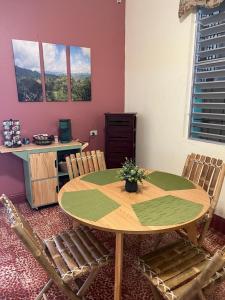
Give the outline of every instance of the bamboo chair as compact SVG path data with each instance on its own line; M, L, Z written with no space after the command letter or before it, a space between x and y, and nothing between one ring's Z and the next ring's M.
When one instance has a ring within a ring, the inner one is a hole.
M225 165L222 160L198 154L191 153L193 154L188 155L183 169L182 176L190 180L196 184L200 186L208 193L210 200L211 204L208 213L199 221L200 232L198 236L198 245L202 245L207 232L211 223L215 209L219 199L220 194L224 180L225 172ZM163 234L158 234L155 240L154 249L158 247L162 239ZM187 236L186 232L183 228L177 232L183 236Z
M208 286L219 281L225 280L225 246L223 249L216 252L213 257L203 249L195 246L185 239L182 239L174 243L158 249L146 255L139 259L139 268L148 279L151 287L154 299L157 300L161 299L161 295L164 299L171 300L194 300L197 295L200 300L206 299L202 291Z
M67 168L68 170L70 180L78 176L86 174L92 172L101 171L106 169L106 165L105 161L104 152L103 152L99 150L92 150L94 151L80 152L82 153L70 154L72 155L66 157Z
M90 285L93 281L100 267L106 264L109 257L109 253L103 245L99 242L88 228L82 227L64 232L42 241L32 229L28 223L18 211L9 199L4 194L0 198L0 202L2 202L6 209L8 218L12 228L26 247L45 270L51 279L48 282L41 291L35 300L47 299L46 294L45 294L53 282L58 286L58 287L69 299L74 300L83 299ZM85 282L81 285L81 281L80 277L88 273L89 274ZM75 291L72 291L71 284L75 284Z
M183 171L182 176L190 180L196 184L200 186L208 193L210 200L210 207L208 212L200 222L202 230L201 228L200 234L198 238L198 244L202 245L203 242L212 220L214 212L218 202L220 194L224 180L225 172L225 165L222 160L198 154L192 153L187 157Z

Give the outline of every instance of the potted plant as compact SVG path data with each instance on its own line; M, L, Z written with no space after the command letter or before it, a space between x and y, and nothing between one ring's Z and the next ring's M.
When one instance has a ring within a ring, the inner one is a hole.
M146 175L145 170L139 168L132 159L127 159L127 157L120 171L119 172L119 178L126 181L125 186L125 190L128 192L136 192L138 189L138 182L141 182L142 184L142 180L147 178L147 173Z

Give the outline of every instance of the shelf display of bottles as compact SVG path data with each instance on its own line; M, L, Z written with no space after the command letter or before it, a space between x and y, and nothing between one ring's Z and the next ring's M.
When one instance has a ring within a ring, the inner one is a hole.
M8 119L10 120L5 120L2 122L3 128L4 145L7 147L20 147L22 144L21 140L20 123L18 120Z

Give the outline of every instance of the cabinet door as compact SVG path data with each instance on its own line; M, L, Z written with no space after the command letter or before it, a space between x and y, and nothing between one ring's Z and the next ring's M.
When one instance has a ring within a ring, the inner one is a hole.
M32 182L33 205L34 207L38 207L44 205L46 205L52 203L57 202L57 189L58 185L57 178L53 178L51 179L36 181Z
M34 180L49 178L58 176L57 175L56 162L56 152L46 152L48 153L44 153L30 154L30 161L31 179Z
M136 114L106 114L105 123L105 152L106 162L107 168L117 168L121 167L121 164L125 161L125 157L131 158L135 161L135 154L136 132Z

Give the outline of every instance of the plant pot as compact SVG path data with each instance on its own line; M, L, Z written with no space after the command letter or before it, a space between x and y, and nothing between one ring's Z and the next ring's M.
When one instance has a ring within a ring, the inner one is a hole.
M126 181L125 186L125 190L128 192L132 193L133 192L137 192L138 188L138 186L137 182L131 182L127 180Z

